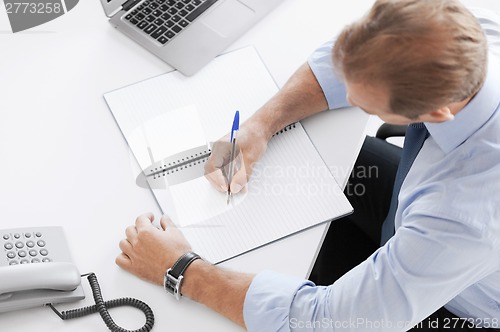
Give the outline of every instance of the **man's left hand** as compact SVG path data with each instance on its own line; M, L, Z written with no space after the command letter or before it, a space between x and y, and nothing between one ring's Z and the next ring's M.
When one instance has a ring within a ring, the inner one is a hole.
M160 220L161 230L153 225L154 215L150 213L139 216L136 220L134 225L127 227L125 232L126 238L120 241L119 246L122 252L115 261L118 266L142 279L161 285L163 284L163 280L166 270L172 266L180 256L192 249L189 244L182 234L167 216L163 216Z

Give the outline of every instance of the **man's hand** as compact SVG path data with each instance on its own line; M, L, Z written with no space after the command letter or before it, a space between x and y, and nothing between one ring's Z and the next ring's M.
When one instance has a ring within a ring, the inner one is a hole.
M274 134L286 126L329 108L322 89L308 64L304 63L286 83L280 91L274 96L243 124L238 132L237 142L240 152L236 161L240 166L234 174L230 186L231 191L234 195L244 189L251 175L256 162L260 159L266 150L268 142ZM228 188L226 169L231 153L228 135L214 144L211 155L205 165L205 175L218 191L225 192Z
M176 260L185 253L191 250L190 245L181 233L167 216L162 216L160 223L162 229L157 228L151 223L155 220L153 214L150 213L139 216L135 221L135 225L129 226L126 230L126 238L120 241L119 246L122 252L115 260L116 264L125 270L145 280L161 285L163 284L164 274L168 268L172 267Z
M122 268L143 279L163 286L164 274L184 253L191 251L191 247L185 238L168 217L164 216L160 219L161 230L152 224L154 216L150 213L139 216L133 226L129 226L126 230L126 239L121 240L119 245L122 252L116 259L116 264ZM182 295L188 297L209 307L234 321L244 328L243 307L246 293L253 278L251 275L224 270L202 260L198 259L192 263L184 273Z
M246 185L249 180L256 162L262 157L267 148L268 139L256 125L251 123L247 123L242 126L238 132L237 141L237 152L234 162L236 167L230 186L231 192L234 194L246 189ZM218 191L225 192L228 190L227 176L228 166L231 153L231 145L229 141L229 136L227 136L214 143L211 154L205 165L205 176Z

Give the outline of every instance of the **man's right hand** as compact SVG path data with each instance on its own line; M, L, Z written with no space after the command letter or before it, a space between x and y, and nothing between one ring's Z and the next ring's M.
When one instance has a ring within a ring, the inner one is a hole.
M267 102L241 126L238 132L237 143L239 150L235 161L237 166L230 185L231 192L236 194L245 188L256 162L261 158L266 150L268 142L274 134L285 126L322 111L328 109L328 105L322 89L308 64L304 63L285 84L282 89ZM205 175L218 191L224 192L228 191L227 174L229 161L231 153L231 145L229 141L229 134L215 143L210 157L205 165Z
M268 139L263 129L259 125L252 123L251 120L241 126L237 135L237 152L234 162L235 167L230 187L231 193L236 194L242 190L246 190L246 186L251 176L255 164L263 155L267 148ZM227 177L228 167L231 152L231 145L229 141L229 134L214 143L211 154L205 165L205 176L218 191L225 192L229 189Z

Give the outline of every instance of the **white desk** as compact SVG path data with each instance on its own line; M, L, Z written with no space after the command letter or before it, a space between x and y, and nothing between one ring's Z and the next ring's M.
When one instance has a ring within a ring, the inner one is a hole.
M150 192L135 185L134 160L102 97L103 93L172 70L168 66L117 31L109 24L97 0L82 0L71 12L47 24L22 33L12 34L4 9L0 9L0 151L2 162L0 168L0 196L1 228L58 225L64 226L74 260L81 273L93 271L99 278L105 300L120 297L135 297L148 303L156 313L155 331L239 331L240 327L200 305L185 299L178 304L171 296L165 295L161 288L142 281L118 268L114 263L125 227L131 224L137 215L150 210L159 216L159 210ZM280 87L314 49L368 9L374 0L358 0L348 5L328 0L288 0L229 48L233 50L253 43ZM358 110L343 110L322 114L303 123L340 184L345 184L359 149L367 116ZM224 267L253 272L270 269L303 277L307 276L327 226L322 225L224 263ZM98 314L64 323L46 307L0 315L1 331L107 331ZM141 313L131 309L116 309L111 312L118 324L130 329L141 327L143 320ZM87 297L84 302L59 306L64 309L92 304L90 290L84 280Z

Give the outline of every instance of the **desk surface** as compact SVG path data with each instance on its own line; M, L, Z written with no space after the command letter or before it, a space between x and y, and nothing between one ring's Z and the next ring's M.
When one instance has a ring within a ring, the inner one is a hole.
M63 225L76 264L82 273L93 271L99 278L105 299L121 297L135 297L149 303L156 315L156 331L239 331L239 327L189 299L178 303L158 287L142 281L118 268L114 263L125 228L141 213L151 211L159 216L159 209L150 192L135 185L135 162L101 95L105 92L170 71L170 67L114 29L106 20L99 1L82 1L66 15L44 25L22 33L11 34L5 11L0 10L0 42L2 46L0 66L0 151L2 158L0 169L0 210L2 215L1 228L47 225ZM234 49L249 45L255 46L280 87L317 46L333 36L345 25L365 12L374 1L360 0L348 5L328 0L287 0L229 48ZM345 183L355 160L363 134L367 116L355 108L321 114L304 122L304 126L340 184ZM327 225L322 225L223 263L225 267L252 272L270 269L303 277L307 276ZM0 315L1 331L107 331L100 318L96 315L63 323L47 307ZM139 328L143 321L141 313L131 309L115 309L112 313L118 323L129 329ZM87 298L80 303L59 306L64 309L92 304L90 291L84 280Z

